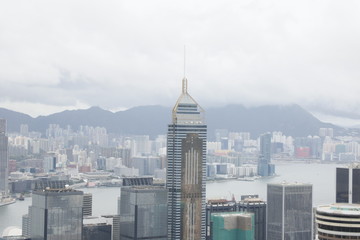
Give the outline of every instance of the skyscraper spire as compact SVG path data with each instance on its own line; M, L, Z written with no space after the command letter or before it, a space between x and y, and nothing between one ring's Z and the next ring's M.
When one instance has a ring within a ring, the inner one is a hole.
M186 45L184 45L184 78L186 78Z
M188 84L186 76L186 45L184 45L184 76L182 82L182 92L183 94L187 94L187 86Z
M182 81L182 92L183 94L187 94L187 87L188 83L186 77L184 77Z

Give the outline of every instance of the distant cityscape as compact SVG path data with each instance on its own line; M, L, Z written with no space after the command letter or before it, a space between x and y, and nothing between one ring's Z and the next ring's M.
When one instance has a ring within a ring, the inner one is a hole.
M74 131L70 126L63 128L56 124L49 124L45 135L28 128L28 124L20 124L18 132L7 132L6 119L0 119L0 188L1 196L0 207L4 208L28 197L32 197L32 203L22 220L22 229L6 229L1 239L68 239L72 240L165 239L180 239L189 240L208 239L277 240L284 239L301 240L360 239L360 191L360 168L358 164L360 153L360 137L356 134L336 135L333 128L320 128L317 135L304 137L287 136L280 131L266 132L257 136L251 136L250 132L236 132L218 128L212 133L208 133L204 110L188 93L186 77L182 83L182 92L172 112L172 121L168 126L167 135L159 135L153 138L149 135L122 135L109 132L105 127L83 126ZM313 188L311 183L285 182L267 184L267 199L260 199L258 195L244 195L240 199L206 199L206 181L221 181L235 179L242 181L255 181L276 176L276 163L341 163L350 166L336 168L336 179L328 179L336 182L336 202L325 206L313 206ZM112 215L92 216L92 195L76 189L87 187L119 187L118 212ZM210 142L208 134L213 134Z

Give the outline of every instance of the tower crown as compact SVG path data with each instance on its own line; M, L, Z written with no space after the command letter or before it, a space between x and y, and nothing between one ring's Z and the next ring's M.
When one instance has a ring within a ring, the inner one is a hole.
M189 95L188 90L188 82L185 76L182 81L182 93L178 99L173 109L172 116L173 124L199 125L205 124L205 120L204 115L205 112L203 108Z

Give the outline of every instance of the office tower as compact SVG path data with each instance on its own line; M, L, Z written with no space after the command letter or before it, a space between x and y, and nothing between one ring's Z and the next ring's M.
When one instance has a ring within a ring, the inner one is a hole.
M112 240L112 227L113 223L111 218L97 217L92 217L88 216L83 218L83 234L82 232L83 237L82 240Z
M296 240L310 240L312 237L312 184L294 183L288 183L284 182L277 184L267 184L267 240L283 240L287 239Z
M359 231L360 227L360 204L332 204L328 205L320 206L316 208L315 218L316 230L318 236L317 240L331 240L354 239L360 239L360 235Z
M213 223L212 228L212 239L215 240L239 240L237 239L246 240L254 240L254 217L253 213L237 212L231 213L214 213L210 216Z
M123 187L121 188L120 215L120 240L134 240L138 239L151 240L149 239L167 240L167 191L165 187L161 187L148 185L138 186Z
M48 154L50 155L45 156L43 160L43 169L45 173L54 172L56 171L56 156L53 154Z
M84 193L83 196L83 216L92 216L92 194L90 193Z
M360 204L360 164L356 163L353 164L347 167L340 167L336 168L336 203L353 203Z
M82 224L83 218L82 214L83 200L83 192L65 188L63 189L49 189L34 191L32 195L32 206L29 207L30 225L30 236L32 240L44 240L51 239L58 240L62 239L75 240L82 240Z
M248 197L243 199L243 195L241 200L238 204L238 211L253 213L254 213L254 223L255 227L254 232L254 240L265 240L266 238L266 202L263 201L257 197L255 198Z
M211 200L208 200L208 202L206 205L206 239L212 239L212 235L211 226L212 226L211 215L212 213L229 212L233 212L237 211L237 206L235 201L229 201L225 199L215 199Z
M119 240L120 238L120 215L104 215L101 217L112 219L112 240ZM119 196L118 203L118 209L120 209L120 198Z
M22 236L26 237L30 237L30 221L29 214L26 214L22 216Z
M6 120L4 119L0 119L0 195L7 196L8 194L8 138L6 134Z
M267 133L260 136L260 149L258 163L258 175L266 177L267 176L271 176L275 174L275 167L271 162L271 133Z
M96 223L92 224L84 224L83 229L83 239L81 240L112 240L111 235L112 226L108 224L100 223Z
M172 116L172 123L168 127L167 151L168 163L166 184L168 191L168 238L174 240L182 239L187 240L197 239L195 240L205 239L205 199L206 155L206 149L207 127L205 123L204 111L191 96L187 93L187 79L184 78L182 84L182 93L173 109Z

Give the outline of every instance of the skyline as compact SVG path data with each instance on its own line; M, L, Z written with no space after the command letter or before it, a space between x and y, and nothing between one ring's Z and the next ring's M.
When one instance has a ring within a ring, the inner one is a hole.
M322 120L339 113L359 117L360 101L357 90L360 73L358 66L360 49L358 45L360 34L358 29L360 4L356 1L339 2L335 1L305 1L293 3L286 1L206 1L193 2L187 1L169 2L159 0L150 3L146 1L126 2L108 1L106 5L98 1L59 2L33 1L14 1L3 3L0 9L0 62L2 66L0 70L0 106L34 116L45 115L65 110L99 106L104 109L115 111L143 105L158 105L171 106L176 100L183 72L183 45L187 46L186 72L191 86L191 94L196 96L205 108L234 104L249 106L280 104L298 104L313 113Z

